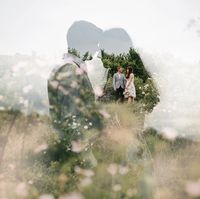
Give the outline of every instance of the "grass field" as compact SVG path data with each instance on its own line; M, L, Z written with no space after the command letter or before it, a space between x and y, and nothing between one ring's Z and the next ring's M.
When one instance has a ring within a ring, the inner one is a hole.
M50 118L36 114L28 115L17 112L0 112L0 199L6 199L22 198L29 199L50 199L54 198L67 199L122 199L146 198L165 199L173 199L196 198L200 197L200 158L199 154L200 148L200 143L180 138L173 140L167 140L161 135L153 129L143 130L144 115L138 113L137 104L133 107L108 104L103 107L105 119L105 127L99 135L93 142L90 150L82 150L64 162L54 161L50 161L50 165L46 163L45 156L51 146L58 141L57 135L51 124ZM92 168L82 167L77 163L76 157L82 160L89 159L92 163Z

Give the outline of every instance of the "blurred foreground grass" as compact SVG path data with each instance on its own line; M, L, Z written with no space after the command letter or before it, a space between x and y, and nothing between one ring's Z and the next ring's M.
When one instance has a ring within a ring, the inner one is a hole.
M108 104L103 107L103 113L106 118L105 123L105 127L99 136L94 139L90 146L91 150L80 150L81 146L76 143L74 155L69 157L66 161L59 161L54 157L61 155L55 153L55 149L60 141L56 133L52 127L48 117L35 114L27 116L18 112L0 112L0 199L6 199L20 198L29 199L51 199L55 198L66 199L128 199L153 198L158 199L181 198L198 198L200 195L200 155L199 157L200 145L198 142L194 142L182 138L178 138L174 140L167 140L153 129L143 130L144 114L140 113L140 109L138 103L133 106L125 105ZM86 164L87 159L93 164L89 166ZM60 153L65 154L65 150L61 149Z

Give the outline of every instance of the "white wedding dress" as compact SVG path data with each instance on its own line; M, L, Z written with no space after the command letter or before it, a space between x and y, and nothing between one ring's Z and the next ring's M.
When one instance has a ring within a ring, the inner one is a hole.
M125 93L127 93L126 97L131 97L136 98L136 91L134 83L134 75L135 74L131 73L129 78L127 79Z

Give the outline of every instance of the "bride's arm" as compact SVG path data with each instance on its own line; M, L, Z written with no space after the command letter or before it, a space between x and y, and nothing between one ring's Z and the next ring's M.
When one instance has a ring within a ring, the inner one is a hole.
M129 80L127 82L126 87L128 87L133 79L134 75L133 77L133 74L130 74Z
M132 80L134 84L134 74L132 73L131 77L132 75Z

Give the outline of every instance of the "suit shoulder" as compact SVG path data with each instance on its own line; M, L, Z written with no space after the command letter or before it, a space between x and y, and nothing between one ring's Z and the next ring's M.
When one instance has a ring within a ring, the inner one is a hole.
M75 72L77 68L78 67L74 64L70 63L65 63L59 66L57 66L51 71L50 75L49 80L55 79L57 76L61 76L63 73L63 75L65 74L67 76L74 74L75 74Z

